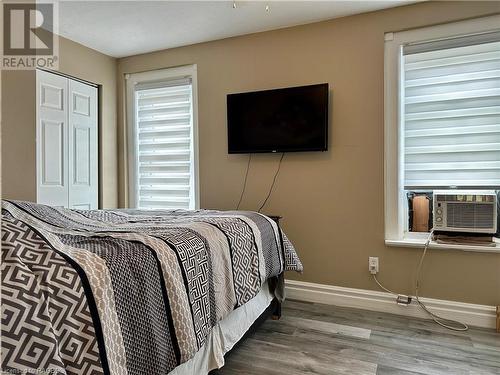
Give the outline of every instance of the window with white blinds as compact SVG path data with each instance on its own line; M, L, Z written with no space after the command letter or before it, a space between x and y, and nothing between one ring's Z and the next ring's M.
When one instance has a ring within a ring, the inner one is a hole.
M156 82L137 83L134 87L135 130L136 154L135 160L136 164L135 173L136 178L135 195L136 207L142 209L195 209L195 188L193 126L193 87L191 78L178 79Z
M403 132L404 185L405 189L462 187L467 188L498 188L500 184L500 33L486 34L403 46L401 85L401 117Z

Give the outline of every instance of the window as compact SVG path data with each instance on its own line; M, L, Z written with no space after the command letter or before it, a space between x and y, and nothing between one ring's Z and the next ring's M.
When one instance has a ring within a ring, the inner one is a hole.
M498 189L500 185L500 37L500 16L483 18L397 33L386 33L385 58L385 205L386 242L421 240L428 235L424 233L410 233L409 202L416 195L430 193L436 189Z
M196 66L189 66L134 74L127 76L127 92L129 127L129 206L142 209L198 209L197 168L196 83Z
M403 46L403 55L402 106L403 114L401 119L404 135L404 185L406 189L463 187L468 188L486 187L493 188L500 186L500 33L488 33L473 37L448 40L444 43L434 42Z

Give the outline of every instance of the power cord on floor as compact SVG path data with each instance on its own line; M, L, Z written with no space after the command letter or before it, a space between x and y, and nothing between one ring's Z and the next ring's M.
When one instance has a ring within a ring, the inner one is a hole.
M277 176L278 176L285 153L283 152L279 161L278 167L276 171L274 176L273 181L270 188L268 193L264 201L258 210L259 214L263 208L266 204L271 195L272 192L275 185Z
M249 172L250 165L252 156L252 154L249 154L246 171L244 181L243 187L237 206L236 210L239 210L246 188L247 184L247 180Z
M426 254L431 241L433 236L433 229L429 235L425 243L423 252L418 265L416 277L415 282L415 295L414 297L418 304L432 319L436 323L441 326L450 330L457 331L466 331L470 328L464 323L450 319L444 318L438 315L431 312L419 298L420 282L421 271ZM398 296L401 294L396 293L385 287L380 283L375 274L373 274L374 281L377 283L380 288L389 293Z
M443 327L451 330L458 331L466 331L470 328L466 324L461 322L441 317L435 314L428 310L424 303L419 300L420 276L422 267L428 248L433 236L433 231L432 229L426 241L422 255L420 259L419 265L417 271L415 283L415 298L420 307L432 318L434 322Z
M379 281L376 276L376 274L372 274L373 277L375 282L376 282L381 289L391 294L398 296L399 294L394 292L387 288L382 285Z

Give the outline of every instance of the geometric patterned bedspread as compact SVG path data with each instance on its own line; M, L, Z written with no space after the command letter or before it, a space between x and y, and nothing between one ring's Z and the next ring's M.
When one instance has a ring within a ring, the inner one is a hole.
M166 374L180 364L190 359L202 347L215 324L256 295L265 281L288 270L302 271L302 265L292 245L273 220L255 212L199 210L195 211L175 210L148 211L128 210L71 210L18 201L2 201L2 263L1 267L2 329L2 373L155 375Z

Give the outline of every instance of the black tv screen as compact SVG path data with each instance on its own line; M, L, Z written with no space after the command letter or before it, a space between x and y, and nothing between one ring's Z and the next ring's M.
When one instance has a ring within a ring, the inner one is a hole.
M262 91L231 94L227 95L228 150L229 154L238 153L292 152L303 151L327 151L328 111L328 83L320 84Z

